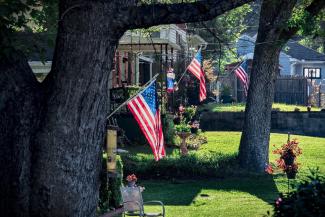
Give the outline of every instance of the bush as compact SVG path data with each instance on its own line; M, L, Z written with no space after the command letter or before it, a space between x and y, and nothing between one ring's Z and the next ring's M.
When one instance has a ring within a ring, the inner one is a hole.
M223 86L221 92L221 97L220 97L222 101L222 103L232 103L234 102L234 98L233 100L231 93L231 88L228 86Z
M107 155L103 153L102 164L102 169L100 177L99 204L98 202L99 213L104 213L111 208L117 208L121 205L122 201L121 197L120 188L122 185L123 170L123 166L121 158L117 155L116 162L116 176L114 177L110 177L107 181L107 173L106 169Z
M196 113L197 109L197 107L192 105L193 106L185 107L184 115L183 113L185 123L191 122L193 119Z
M163 127L164 138L167 145L175 145L175 137L176 137L174 124L173 120L173 116L168 114L167 114L162 117Z
M123 183L123 164L121 159L120 156L116 156L116 176L114 177L110 177L109 180L108 190L109 192L109 203L110 207L115 208L117 208L121 206L122 202L122 198L121 194L120 189Z
M296 190L286 195L280 195L275 204L274 211L274 216L277 217L291 216L300 217L310 216L317 217L325 216L325 181L324 177L317 175L317 172L312 172L312 175L310 176L308 181L305 181L299 184Z
M227 155L215 153L209 153L201 154L191 153L185 156L173 155L164 158L157 162L150 156L145 156L123 155L122 157L124 165L124 173L129 174L133 173L142 179L149 178L163 178L167 179L174 178L201 178L222 177L233 174L239 169L237 162L235 155Z

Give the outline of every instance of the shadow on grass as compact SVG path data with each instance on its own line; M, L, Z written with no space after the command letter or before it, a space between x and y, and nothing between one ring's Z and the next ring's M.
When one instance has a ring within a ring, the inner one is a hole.
M146 187L144 194L145 200L162 200L167 205L188 205L192 203L196 197L210 197L209 192L213 194L217 194L222 197L222 192L229 192L233 193L240 192L246 192L268 203L272 203L278 195L278 191L272 176L268 175L259 176L257 175L250 175L239 168L236 154L225 154L213 152L200 153L193 153L186 156L172 155L157 162L153 160L151 155L134 155L134 153L146 153L147 151L139 150L139 146L138 148L127 155L122 156L124 167L124 174L136 174L140 180L148 180L138 184ZM172 149L167 151L173 151ZM201 193L202 191L207 193Z
M268 203L273 203L275 198L278 196L278 191L272 176L267 175L263 176L257 176L241 178L237 177L232 177L221 179L212 179L194 180L187 181L183 180L179 181L169 181L147 180L139 184L146 187L144 194L144 200L159 200L163 201L165 205L169 205L180 206L189 205L194 202L196 197L205 197L207 198L219 194L218 199L226 199L222 196L227 193L234 193L246 192Z

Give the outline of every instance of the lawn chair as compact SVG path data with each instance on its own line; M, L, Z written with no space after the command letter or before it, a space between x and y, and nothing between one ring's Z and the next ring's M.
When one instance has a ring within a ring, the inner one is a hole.
M123 207L124 209L123 216L130 216L151 217L156 217L160 216L165 217L165 211L164 204L160 201L151 201L143 202L142 195L140 187L121 187L121 191L123 202ZM162 209L162 212L154 213L146 213L144 210L144 205L148 204L157 204L161 205Z

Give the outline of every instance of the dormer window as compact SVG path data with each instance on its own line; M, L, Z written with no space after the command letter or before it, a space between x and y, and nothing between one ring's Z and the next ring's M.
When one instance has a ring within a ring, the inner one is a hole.
M320 79L321 77L321 68L304 68L303 71L304 69L303 74L304 72L304 77L311 79Z

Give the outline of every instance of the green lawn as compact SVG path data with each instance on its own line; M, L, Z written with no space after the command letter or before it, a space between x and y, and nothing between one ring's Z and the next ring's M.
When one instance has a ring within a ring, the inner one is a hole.
M166 212L168 217L232 216L263 216L268 210L272 210L271 204L277 197L279 192L287 192L287 179L281 173L276 175L262 176L232 177L220 179L186 180L139 180L139 185L145 186L144 197L145 200L160 200L164 202L166 206ZM302 180L308 173L308 167L320 167L321 174L325 174L325 138L309 137L292 135L292 138L297 138L300 142L303 152L298 161L303 165L297 178ZM232 154L237 153L240 136L240 132L207 132L208 141L196 154L200 155L206 152L228 154ZM283 134L271 134L270 151L274 149L273 144L282 145L287 139L287 135ZM149 147L143 147L139 148L129 148L130 152L143 157L152 157ZM168 149L169 154L176 155L177 151L174 149ZM152 206L147 208L150 210L159 208ZM270 154L271 161L275 159L274 155Z
M204 109L215 112L237 112L244 111L245 109L245 104L241 103L235 104L222 104L211 103L203 105L199 108L200 110ZM299 108L301 112L302 111L307 111L307 107L305 106L291 105L276 103L274 103L272 107L274 109L280 109L280 111L294 112L295 108ZM312 111L320 111L320 108L314 107L312 107Z

